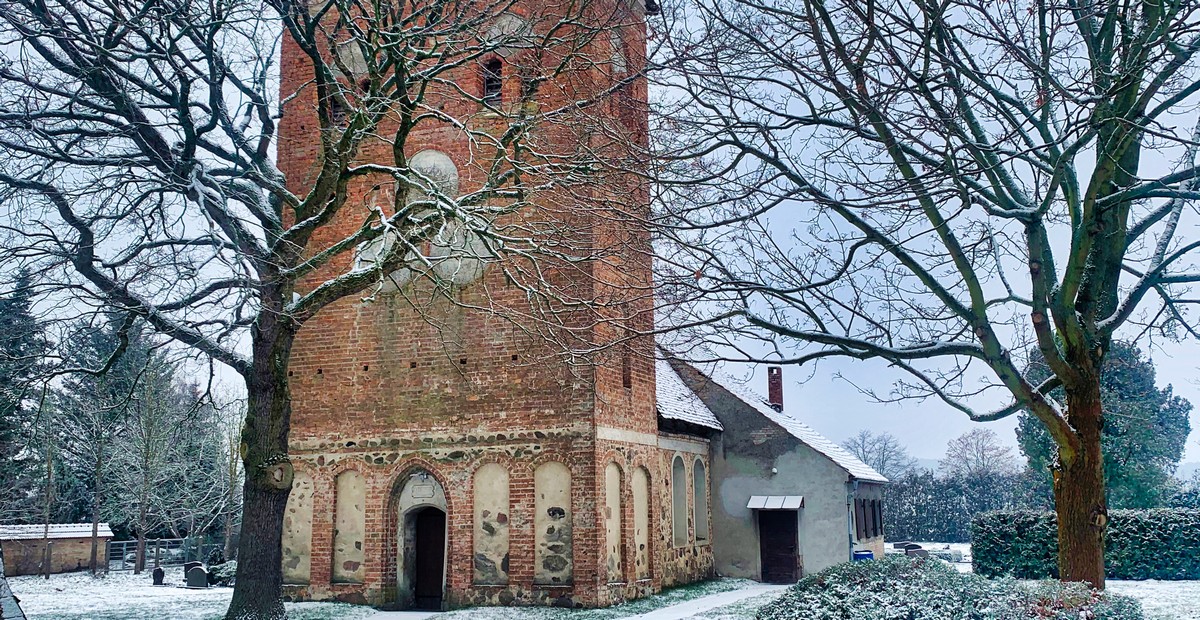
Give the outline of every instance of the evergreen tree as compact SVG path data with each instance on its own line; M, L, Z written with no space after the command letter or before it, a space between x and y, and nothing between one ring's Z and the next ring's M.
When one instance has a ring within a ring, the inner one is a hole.
M1109 508L1147 508L1164 506L1176 488L1172 476L1183 454L1190 427L1188 417L1193 405L1187 400L1173 394L1172 387L1156 388L1154 366L1133 343L1114 341L1103 365L1101 379L1101 396L1105 417L1102 435L1105 475ZM1049 481L1049 468L1056 458L1056 450L1044 427L1026 412L1021 412L1017 431L1020 448L1028 459L1030 468ZM1050 376L1046 364L1036 357L1026 371L1027 377L1036 385ZM1062 394L1051 392L1055 398L1063 398Z
M38 408L36 383L46 365L43 359L49 347L42 326L32 312L33 298L33 283L29 272L21 271L15 277L9 292L0 294L0 522L19 522L27 520L36 509L36 488L41 470L35 448L29 446L31 431Z
M147 375L146 369L152 366L152 344L147 335L134 323L116 315L108 316L100 325L83 324L77 327L64 346L66 362L79 370L69 375L56 393L56 412L52 424L58 449L67 467L89 491L88 513L93 525L93 545L89 568L94 572L101 568L96 532L111 492L109 484L115 477L117 440L126 430L130 417L130 408L136 405L137 390Z

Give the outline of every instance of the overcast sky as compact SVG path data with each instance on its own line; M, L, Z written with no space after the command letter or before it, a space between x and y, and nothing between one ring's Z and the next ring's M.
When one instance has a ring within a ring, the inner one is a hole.
M941 459L948 441L978 426L992 429L1018 453L1015 434L1016 416L992 423L973 423L964 415L935 400L880 404L863 395L851 382L884 394L899 375L882 363L848 360L819 366L816 372L794 367L784 368L786 411L838 443L864 429L890 433L898 438L915 458ZM1154 348L1152 355L1156 366L1158 387L1172 384L1177 394L1200 406L1200 385L1196 380L1200 363L1200 343L1162 343ZM758 368L730 365L724 370L734 377L745 380L747 386L766 396L766 373ZM1200 414L1194 409L1191 416L1192 431L1183 461L1200 461ZM1142 342L1144 352L1148 343ZM845 379L836 378L839 372Z

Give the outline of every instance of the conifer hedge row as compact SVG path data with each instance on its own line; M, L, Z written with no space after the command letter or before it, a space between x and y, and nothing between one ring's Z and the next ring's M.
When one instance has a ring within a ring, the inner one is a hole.
M1106 574L1111 579L1135 579L1191 580L1200 579L1200 510L1163 508L1146 510L1115 510L1110 512L1105 544ZM1056 520L1053 512L1019 511L1004 511L979 514L972 521L972 553L975 573L985 576L1009 575L1026 579L1058 578Z

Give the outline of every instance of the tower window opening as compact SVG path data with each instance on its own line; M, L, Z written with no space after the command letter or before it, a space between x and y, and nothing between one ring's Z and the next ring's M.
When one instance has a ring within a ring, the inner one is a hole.
M502 82L503 72L502 62L498 59L493 59L484 63L482 72L483 84L483 103L490 105L495 105L501 103Z
M627 342L622 348L622 383L624 388L632 388L632 353L630 349L630 346Z
M341 127L346 124L348 116L348 112L344 104L336 98L331 98L329 105L329 111L331 123L337 127Z

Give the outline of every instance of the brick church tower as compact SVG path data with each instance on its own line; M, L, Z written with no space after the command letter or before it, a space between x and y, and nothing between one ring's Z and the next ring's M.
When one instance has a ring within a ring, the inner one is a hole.
M296 475L284 522L284 579L290 597L306 599L335 599L383 606L437 608L479 604L605 605L658 590L665 582L656 566L665 541L652 343L632 341L583 364L569 364L553 354L556 347L516 321L481 308L518 308L528 294L507 275L502 262L467 257L436 274L450 293L439 296L428 279L399 272L372 293L331 304L301 330L293 350L291 449ZM428 103L456 121L421 124L404 143L411 167L434 179L446 193L462 195L476 190L487 171L480 147L462 127L486 132L488 123L506 128L486 107L514 106L526 83L516 65L533 50L500 49L463 63L443 80L471 96L457 97L445 87ZM580 58L569 61L533 104L544 110L572 101L596 101L586 112L590 120L626 127L638 142L646 138L646 83L637 74L645 60L645 0L579 2L594 27ZM623 317L649 316L649 240L598 215L607 208L578 201L574 208L546 210L587 231L592 260L550 273L557 285L611 299L621 297L619 281L635 292L617 306ZM318 133L313 88L305 81L306 59L289 40L282 52L281 170L298 186L312 179ZM552 151L604 150L603 140L578 128L548 124L534 129L534 140ZM520 30L533 9L544 13L556 0L519 0L492 20L498 32ZM648 212L648 188L639 185L616 192L593 186L590 195L620 194L620 208L635 214ZM363 210L342 213L328 243L355 230L366 216L371 189L352 185L362 198ZM567 319L597 341L613 341L628 332L616 322ZM308 286L356 268L346 260L318 272ZM360 160L389 155L392 145L381 142L364 147ZM558 205L580 200L584 192L572 190ZM523 212L515 216L530 221L542 216Z

